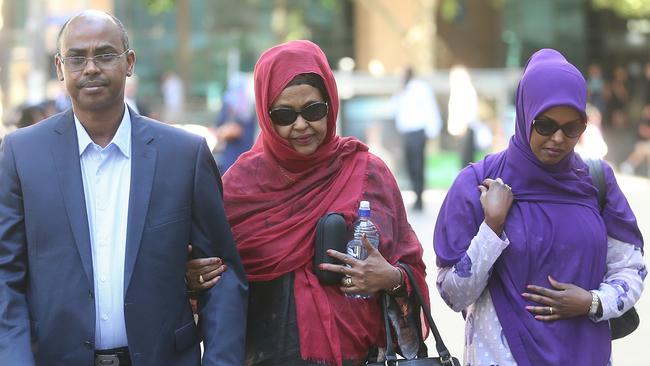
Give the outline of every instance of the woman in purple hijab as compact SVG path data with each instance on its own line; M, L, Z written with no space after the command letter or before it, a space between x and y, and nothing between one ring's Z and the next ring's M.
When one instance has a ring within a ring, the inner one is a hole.
M643 241L634 216L608 164L603 163L607 192L607 203L601 212L587 166L573 149L586 126L586 83L580 72L556 50L544 49L535 53L528 61L516 95L516 129L508 148L462 170L447 194L436 223L434 243L439 271L437 285L443 298L451 308L466 314L465 365L608 365L611 352L610 332L607 320L621 315L635 304L640 296L647 271L643 259Z

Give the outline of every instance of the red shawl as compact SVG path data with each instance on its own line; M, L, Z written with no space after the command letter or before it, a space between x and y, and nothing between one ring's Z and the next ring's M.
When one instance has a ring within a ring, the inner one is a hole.
M316 223L327 212L342 212L349 224L354 218L361 198L370 199L375 221L381 230L380 251L389 262L394 263L399 260L410 263L421 277L420 286L425 286L421 246L407 222L401 197L392 174L380 160L368 152L367 146L354 138L336 136L336 119L339 105L336 84L324 53L310 41L293 41L269 49L259 58L254 71L256 107L261 133L253 149L242 155L224 176L224 201L227 214L249 281L267 281L294 271L294 289L301 354L306 359L340 365L343 359L364 359L371 346L384 343L383 325L378 296L367 301L351 300L345 297L336 286L322 286L311 271ZM329 97L329 113L327 117L327 136L316 152L308 156L300 155L276 133L268 115L268 109L286 86L296 75L313 72L323 78Z

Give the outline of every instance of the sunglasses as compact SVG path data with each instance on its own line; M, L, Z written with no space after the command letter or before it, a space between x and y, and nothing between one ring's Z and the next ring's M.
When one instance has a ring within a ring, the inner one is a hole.
M546 117L541 118L537 118L533 120L533 127L538 134L542 136L550 136L554 134L557 130L561 129L565 136L569 138L576 138L580 136L586 129L587 125L583 120L576 120L565 124L561 126L554 120Z
M304 107L299 111L286 107L281 107L270 110L269 115L274 124L282 126L288 126L294 123L300 114L306 121L312 122L317 121L325 117L328 112L328 104L325 102L315 102Z

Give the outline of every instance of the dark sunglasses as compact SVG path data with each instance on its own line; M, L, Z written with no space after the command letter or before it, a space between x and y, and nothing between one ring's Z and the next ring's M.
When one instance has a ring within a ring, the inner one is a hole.
M587 124L582 120L576 120L565 124L561 126L554 120L546 117L534 119L533 123L533 127L537 133L543 136L550 136L554 134L557 130L561 129L565 136L569 138L574 138L578 137L585 131Z
M328 104L325 102L315 102L304 107L299 111L286 107L281 107L270 110L269 115L274 124L282 126L287 126L293 124L299 115L300 115L307 121L313 122L321 119L327 115L328 111Z

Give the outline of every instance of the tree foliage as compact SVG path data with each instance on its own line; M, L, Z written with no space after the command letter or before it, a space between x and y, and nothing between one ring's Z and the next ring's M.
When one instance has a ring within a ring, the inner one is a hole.
M451 21L456 17L462 6L459 2L459 0L439 0L439 11L442 18L446 21ZM494 7L500 7L504 5L507 0L489 0L489 4Z
M145 0L147 7L148 11L153 14L159 14L167 12L175 8L176 4L177 4L178 0Z
M626 18L638 18L645 17L650 15L650 0L591 0L596 9L606 9L611 10L620 16Z

